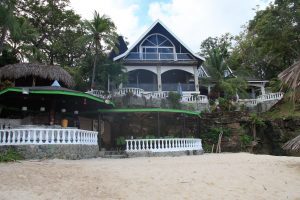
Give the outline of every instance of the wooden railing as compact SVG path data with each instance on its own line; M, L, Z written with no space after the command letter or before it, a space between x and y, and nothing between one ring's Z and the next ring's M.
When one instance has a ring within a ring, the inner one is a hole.
M93 145L97 145L97 136L98 132L78 129L49 129L30 128L26 129L6 129L0 130L0 146L7 145L24 145L31 144L35 145L50 144L74 144Z
M126 140L126 151L129 152L141 152L145 151L154 152L173 152L177 151L194 150L203 150L202 147L201 139L187 138L171 138L169 139L134 139Z

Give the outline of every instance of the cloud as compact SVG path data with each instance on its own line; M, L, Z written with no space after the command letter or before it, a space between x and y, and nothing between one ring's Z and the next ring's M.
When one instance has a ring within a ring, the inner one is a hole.
M168 28L194 51L198 53L201 42L209 36L215 37L223 34L229 32L235 35L242 31L241 26L251 19L252 19L255 13L254 9L258 4L261 8L265 8L271 0L184 0L109 0L70 0L72 8L85 19L92 19L94 10L107 15L112 18L118 29L118 33L128 38L128 43L133 44L155 20L160 19Z
M254 9L256 5L260 5L260 8L264 8L269 4L270 0L229 0L225 1L219 0L172 0L168 3L158 2L152 2L149 6L148 14L152 21L159 19L176 35L192 49L196 52L199 51L200 44L205 39L210 36L214 37L219 36L227 32L229 32L235 35L242 31L241 26L251 19L252 19L255 13Z
M127 38L129 43L133 43L147 27L144 25L140 25L139 17L135 14L139 8L139 6L137 3L133 3L129 4L128 1L120 0L83 0L85 1L79 0L71 0L70 5L75 11L77 13L83 17L81 18L90 20L93 18L93 14L96 9L101 15L104 14L110 17L113 21L117 27L117 32Z

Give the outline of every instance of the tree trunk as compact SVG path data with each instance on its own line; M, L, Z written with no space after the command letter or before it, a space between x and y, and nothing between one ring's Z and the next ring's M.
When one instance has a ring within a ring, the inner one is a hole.
M4 41L7 34L8 29L9 28L5 26L2 31L0 41L0 53L1 55L4 48Z
M96 67L97 61L98 53L96 52L94 60L93 68L92 75L91 85L91 89L94 89L95 87L95 77Z
M256 141L256 126L254 123L252 126L253 140Z

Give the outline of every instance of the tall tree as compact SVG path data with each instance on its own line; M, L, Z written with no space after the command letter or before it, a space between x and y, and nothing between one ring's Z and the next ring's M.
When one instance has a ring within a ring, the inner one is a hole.
M0 46L0 56L4 48L4 44L6 39L9 32L15 34L16 34L17 28L18 26L17 19L14 12L16 11L16 1L14 0L4 0L0 2Z
M95 54L94 59L92 74L91 83L91 89L95 88L95 83L96 67L99 56L99 55L104 53L104 51L114 48L117 41L118 36L116 32L116 27L112 20L108 17L104 15L100 16L98 12L95 11L93 20L89 21L86 21L86 26L89 32L88 36L93 45L94 53Z
M278 73L294 63L300 55L300 16L299 12L300 4L300 0L275 0L275 2L270 4L265 10L257 10L254 18L249 23L245 31L238 39L236 48L234 49L231 60L232 65L238 66L251 67L261 78L270 79L276 77Z

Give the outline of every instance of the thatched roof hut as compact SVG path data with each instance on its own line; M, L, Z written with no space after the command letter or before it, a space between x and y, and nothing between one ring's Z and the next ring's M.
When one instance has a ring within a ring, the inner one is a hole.
M287 142L282 146L284 150L293 151L299 151L300 153L300 135L298 135L298 136L291 140L290 140Z
M11 80L15 80L30 77L32 78L32 85L35 86L35 79L37 78L52 81L56 80L68 87L73 87L75 83L74 82L72 76L65 70L62 67L54 65L48 65L36 63L16 63L18 64L13 64L7 65L1 68L0 69L0 80L6 79ZM22 86L24 85L19 85Z

